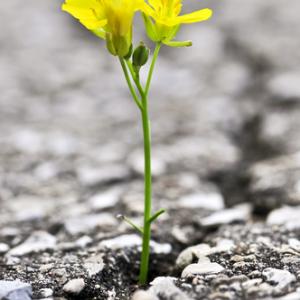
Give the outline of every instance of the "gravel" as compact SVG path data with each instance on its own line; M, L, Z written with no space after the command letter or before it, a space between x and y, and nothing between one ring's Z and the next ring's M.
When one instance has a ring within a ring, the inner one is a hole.
M149 285L137 286L141 244L141 239L132 228L116 217L122 214L141 226L143 207L143 154L139 113L130 98L116 61L103 50L105 45L60 10L60 1L34 1L9 0L0 4L0 42L0 89L0 187L0 298L20 296L22 300L33 299L130 299L134 293L134 300L214 299L239 300L247 299L282 300L299 299L300 250L299 221L300 190L299 73L296 66L300 65L299 47L299 1L293 0L287 6L284 0L244 0L206 1L202 4L214 8L214 19L196 26L182 26L178 38L193 39L193 47L182 49L162 49L151 92L150 107L153 151L153 212L163 208L168 211L153 223ZM142 39L141 26L137 26L136 41ZM196 4L186 3L188 12L198 8ZM15 17L20 6L23 12Z

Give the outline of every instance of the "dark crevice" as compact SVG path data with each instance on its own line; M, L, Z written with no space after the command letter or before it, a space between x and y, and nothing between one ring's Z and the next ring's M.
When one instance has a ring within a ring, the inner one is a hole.
M259 161L272 158L282 154L279 149L270 144L261 138L261 128L265 109L270 105L266 84L266 78L272 71L272 67L267 57L255 53L245 46L241 44L238 40L231 36L227 37L225 47L226 52L229 58L240 61L245 65L246 64L251 73L251 81L244 91L239 95L239 99L249 99L253 102L261 101L256 103L255 112L252 116L245 120L239 132L232 135L233 142L238 146L241 151L241 159L234 167L211 174L208 179L214 182L220 189L225 199L226 206L230 207L239 203L246 202L250 202L254 204L254 214L258 216L264 216L270 211L263 208L257 198L255 202L249 189L252 179L249 170L250 166Z

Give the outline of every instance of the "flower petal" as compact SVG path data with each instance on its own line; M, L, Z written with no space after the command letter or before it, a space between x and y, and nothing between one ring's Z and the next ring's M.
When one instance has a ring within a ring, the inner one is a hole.
M211 9L205 8L207 9L204 9L191 13L176 17L175 19L176 19L177 24L186 24L204 21L209 19L212 15L212 13L213 13Z
M90 30L93 30L98 29L106 25L107 22L102 11L101 10L101 6L99 6L95 0L67 0L65 4L62 5L62 10L67 12L71 14L72 16L76 18L86 27Z

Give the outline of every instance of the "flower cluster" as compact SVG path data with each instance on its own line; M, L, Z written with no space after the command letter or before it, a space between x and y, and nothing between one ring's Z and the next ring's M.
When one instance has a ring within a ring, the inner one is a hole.
M99 37L105 40L109 51L113 56L126 57L130 52L132 48L132 31L134 14L138 11L142 13L148 37L155 42L160 42L170 46L178 47L191 45L191 42L179 42L173 40L178 32L181 24L185 24L204 21L210 18L212 14L211 9L202 9L189 14L180 15L182 6L182 0L88 0L66 0L63 5L62 9L78 19L86 28L90 30Z

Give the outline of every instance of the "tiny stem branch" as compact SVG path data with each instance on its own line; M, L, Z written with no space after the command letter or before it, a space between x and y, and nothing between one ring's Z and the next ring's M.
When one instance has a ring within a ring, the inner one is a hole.
M133 98L135 102L141 111L142 109L143 111L143 106L138 96L137 95L135 90L133 86L132 85L128 71L125 63L123 58L119 57L120 64L121 64L124 75L128 86Z
M136 74L133 68L132 63L128 60L126 60L126 63L129 70L133 79L133 81L134 81L139 92L141 97L145 97L144 96L145 93L143 88L140 82L140 80L138 74Z
M161 209L158 211L153 215L151 217L148 221L150 224L154 222L159 216L166 212L166 211L165 209Z
M123 215L120 215L117 217L123 220L136 230L142 235L143 235L143 228L140 227L132 222L130 219Z

